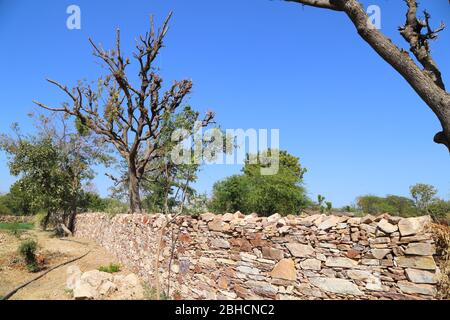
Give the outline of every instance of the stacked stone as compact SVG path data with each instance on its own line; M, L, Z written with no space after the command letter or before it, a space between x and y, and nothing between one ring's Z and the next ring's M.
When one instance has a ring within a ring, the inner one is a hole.
M246 216L238 212L233 214L217 215L206 213L197 218L179 216L174 230L177 239L172 257L172 234L168 231L164 238L159 273L164 288L170 278L172 297L187 299L433 299L436 295L436 283L439 272L433 257L435 250L433 238L427 227L431 221L430 217L404 218L383 215L375 217L370 215L361 218L320 214L282 217L276 214L266 218L254 214ZM156 256L159 230L167 218L162 215L120 215L111 219L102 214L87 214L77 217L76 235L96 240L143 279L152 282L155 277Z
M0 215L0 223L30 223L33 221L33 217L27 216L20 216L4 215Z

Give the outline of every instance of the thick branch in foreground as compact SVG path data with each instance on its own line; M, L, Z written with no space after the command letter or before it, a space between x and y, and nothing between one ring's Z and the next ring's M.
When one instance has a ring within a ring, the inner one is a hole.
M369 21L369 17L360 3L356 0L285 0L290 2L294 2L309 6L345 12L356 28L360 36L387 62L404 78L435 114L441 123L443 130L435 135L434 139L435 143L444 144L450 152L450 95L446 92L443 80L438 67L432 58L428 40L437 39L437 34L445 28L443 24L434 31L430 26L430 16L426 11L424 20L418 20L417 15L417 2L413 0L406 0L408 8L406 23L400 30L401 34L410 45L410 49L421 66L417 65L407 52L399 48L388 38L378 30L374 28ZM422 33L423 28L427 31Z

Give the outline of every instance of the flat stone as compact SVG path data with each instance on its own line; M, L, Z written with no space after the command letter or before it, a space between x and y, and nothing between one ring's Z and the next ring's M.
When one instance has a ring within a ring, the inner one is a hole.
M251 289L255 294L267 297L274 299L278 291L278 289L274 286L270 284L265 282L249 280L246 283Z
M328 257L325 263L325 265L329 267L348 268L353 268L357 266L358 264L358 262L348 258L340 257Z
M227 240L216 238L214 238L210 240L210 243L212 247L216 248L229 249L231 247L229 242Z
M66 289L70 290L74 290L74 289L79 282L80 282L82 273L79 267L74 265L75 266L69 266L66 271L67 275L66 285Z
M309 245L305 245L297 243L287 243L286 246L293 256L299 258L303 258L310 257L314 255L314 249L313 247Z
M371 252L373 256L377 259L381 260L382 259L388 254L391 252L391 249L371 249Z
M331 228L335 226L339 223L340 219L339 217L335 216L331 216L326 219L319 225L318 224L318 229L322 230L326 230Z
M300 263L301 268L305 270L311 270L320 271L321 269L321 261L316 259L306 259Z
M397 284L400 289L403 293L412 294L422 294L424 295L435 296L437 292L435 287L431 285L425 284L416 284L406 281L399 281Z
M414 283L427 284L436 284L438 279L436 274L428 271L419 270L415 269L408 269L410 268L406 269L406 273L408 280Z
M355 218L350 218L347 222L348 224L353 225L359 225L361 222L361 218L357 217L353 217Z
M405 251L405 254L410 255L431 256L435 254L436 253L435 246L429 243L409 243L409 244Z
M216 268L216 263L214 259L209 258L205 257L201 257L199 260L199 263L205 266L212 268Z
M361 218L360 222L364 224L369 224L375 221L376 218L373 216L369 214Z
M430 216L421 216L423 217L419 217L405 218L400 220L398 224L399 230L402 237L417 234L423 232L424 228L430 223L432 222L432 221Z
M272 215L267 218L267 222L270 223L274 223L281 219L281 215L277 213L276 213Z
M385 219L381 219L378 224L377 227L385 233L390 234L397 231L398 230L398 226L390 223Z
M205 213L200 216L202 220L208 222L214 220L216 217L216 215L212 213Z
M212 221L208 223L208 227L211 231L222 232L224 228L224 224L222 220L217 218Z
M294 261L291 259L282 259L281 261L276 264L274 268L270 274L272 278L282 279L290 281L295 281L297 277L296 274L296 270Z
M352 295L358 296L363 294L358 288L355 284L350 281L344 279L334 278L329 278L315 277L309 279L310 283L315 286L325 291L337 294L341 294Z
M266 258L277 260L280 260L284 258L284 252L281 250L275 248L267 247L263 247L262 250L263 257Z
M90 300L95 298L96 294L96 289L91 286L87 283L80 283L80 284L76 286L73 290L73 296L75 300Z
M374 278L373 274L369 271L363 270L348 270L347 272L347 276L352 279L354 280L361 281L366 281Z
M436 264L432 256L416 256L412 257L404 256L397 256L399 257L395 257L395 261L396 261L399 267L410 268L426 270L430 270L434 271L436 268Z
M223 215L222 220L225 222L231 222L234 218L235 217L234 214L230 213L227 213Z
M260 273L258 269L257 268L253 268L248 266L238 266L236 269L237 271L245 274L258 275Z

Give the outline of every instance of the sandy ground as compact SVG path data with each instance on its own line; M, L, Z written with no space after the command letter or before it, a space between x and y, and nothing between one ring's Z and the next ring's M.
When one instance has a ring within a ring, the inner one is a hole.
M50 272L42 278L34 282L17 292L11 299L22 300L64 300L71 299L70 293L65 290L66 274L67 267L71 265L75 265L79 266L82 272L90 271L111 263L117 263L114 257L109 254L103 249L91 241L77 238L71 241L63 240L53 237L51 233L47 232L31 230L21 235L21 238L31 237L37 239L39 246L39 254L45 258L45 269L37 273L31 273L27 271L22 261L18 259L17 250L21 240L9 233L10 232L0 231L0 297L4 295L20 285L36 277L47 269L80 256L91 250L87 256L68 265L63 266ZM129 273L123 266L120 274L127 274Z

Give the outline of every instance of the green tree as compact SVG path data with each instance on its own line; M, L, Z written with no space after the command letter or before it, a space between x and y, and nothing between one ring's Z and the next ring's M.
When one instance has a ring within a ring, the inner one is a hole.
M8 164L12 175L19 177L18 181L11 187L10 196L14 209L23 214L35 213L41 210L45 211L47 214L43 222L45 228L52 217L55 222L66 224L72 230L75 215L84 195L84 184L91 180L94 175L91 166L97 163L108 163L109 158L103 144L99 139L88 133L80 134L75 124L70 124L65 117L60 117L54 113L49 116L39 115L41 116L30 115L35 121L37 135L23 135L17 124L12 125L16 136L0 135L0 149L7 153L9 160Z
M216 183L213 188L213 195L209 206L212 211L220 213L240 211L246 213L256 212L262 215L269 215L275 213L279 213L284 215L291 214L296 214L309 203L302 185L303 176L306 171L301 165L299 159L284 151L279 151L279 159L275 160L271 157L272 153L270 150L253 155L248 155L247 160L244 166L242 175L236 175ZM263 175L261 169L273 166L274 163L268 162L268 158L278 162L279 168L277 173L270 175ZM258 163L252 163L249 159L256 159Z
M418 209L424 212L428 212L428 208L433 200L435 196L437 193L437 191L435 187L431 185L420 183L419 183L410 187L410 191L412 198L413 198Z
M428 210L431 216L435 219L439 221L445 221L450 222L450 201L446 201L441 199L435 199L428 205Z

